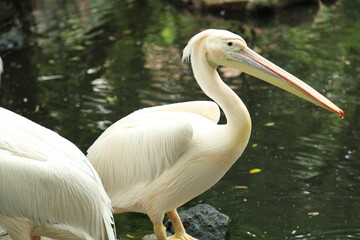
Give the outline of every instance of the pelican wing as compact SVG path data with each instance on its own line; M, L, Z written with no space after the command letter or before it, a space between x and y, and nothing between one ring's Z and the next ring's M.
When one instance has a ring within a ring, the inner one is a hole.
M204 117L214 122L214 123L218 123L220 116L220 109L218 105L214 102L210 101L190 101L188 102L177 103L164 105L145 108L138 110L119 120L109 127L106 131L110 131L113 128L121 127L123 125L130 124L141 119L147 119L150 117L146 114L155 113L165 112L176 113L191 113L199 115Z
M104 240L101 236L104 232L102 224L106 221L111 221L111 216L107 211L103 203L102 196L98 192L98 184L86 174L58 162L42 162L25 157L16 155L6 150L0 149L0 223L8 230L10 235L15 233L11 231L12 225L16 226L23 231L23 236L29 234L27 225L31 231L37 231L45 236L56 236L55 234L74 235L84 237L81 239L95 239L89 236L97 237ZM51 229L51 232L44 229ZM17 219L22 219L18 223ZM22 221L27 224L22 225ZM36 228L30 226L34 224Z
M191 140L193 135L193 129L191 125L187 120L180 117L184 113L177 113L169 114L169 112L138 113L120 120L106 130L94 143L88 150L88 158L98 172L103 182L105 188L110 195L123 191L132 187L136 184L148 184L165 171L175 164L177 159L184 151ZM136 182L131 180L136 178Z
M188 101L190 102L186 102L170 104L165 105L146 108L139 110L139 112L187 112L191 113L198 114L207 118L216 123L219 121L220 115L220 111L219 107L215 102L209 101Z
M66 162L96 179L98 179L96 172L83 153L72 143L54 132L31 121L21 116L3 108L0 108L0 149L8 151L15 155L29 159L46 162L49 161L59 161Z
M193 135L192 123L200 119L206 119L210 122L217 123L220 117L220 109L216 103L209 101L190 101L192 102L178 103L146 108L137 111L119 120L109 127L93 144L88 150L88 158L95 168L100 176L107 192L111 194L116 194L120 191L124 191L136 184L145 184L150 182L174 164L178 158L185 150ZM137 179L137 181L132 181L132 179Z

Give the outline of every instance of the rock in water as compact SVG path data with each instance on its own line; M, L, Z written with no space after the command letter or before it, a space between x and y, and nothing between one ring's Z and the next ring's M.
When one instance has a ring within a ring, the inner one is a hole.
M180 211L179 215L188 234L200 240L224 240L227 232L227 227L229 218L226 214L221 213L213 207L207 204L199 204L195 206L186 210ZM168 220L166 224L167 230L173 234L174 232L172 226L171 221Z

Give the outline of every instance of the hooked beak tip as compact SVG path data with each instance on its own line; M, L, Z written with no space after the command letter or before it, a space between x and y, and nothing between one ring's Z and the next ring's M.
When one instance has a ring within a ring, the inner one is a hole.
M344 119L345 115L344 111L340 109L339 114L340 114L342 119Z

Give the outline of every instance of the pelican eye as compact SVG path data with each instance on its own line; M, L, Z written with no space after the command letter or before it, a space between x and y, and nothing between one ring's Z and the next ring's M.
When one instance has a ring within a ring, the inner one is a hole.
M233 42L232 41L228 41L227 44L229 46L233 46Z

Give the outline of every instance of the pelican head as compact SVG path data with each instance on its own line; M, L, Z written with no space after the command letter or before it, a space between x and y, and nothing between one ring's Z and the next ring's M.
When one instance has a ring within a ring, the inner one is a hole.
M334 104L307 84L261 56L249 48L243 38L231 32L224 30L209 29L199 33L193 37L185 48L183 54L183 60L189 59L194 48L203 42L208 63L215 69L219 66L234 68L267 82L324 108L339 114L343 119L344 115L344 112Z

